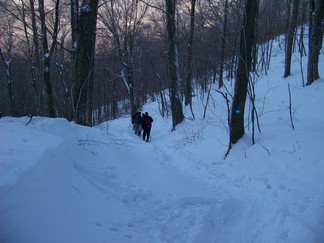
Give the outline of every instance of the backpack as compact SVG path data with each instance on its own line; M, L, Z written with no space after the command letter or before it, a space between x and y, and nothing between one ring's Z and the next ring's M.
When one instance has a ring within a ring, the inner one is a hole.
M144 120L145 122L145 127L147 128L151 128L151 119L152 118L148 117L143 118L146 120Z
M135 123L137 124L141 124L142 118L140 114L136 116L138 117L135 118Z

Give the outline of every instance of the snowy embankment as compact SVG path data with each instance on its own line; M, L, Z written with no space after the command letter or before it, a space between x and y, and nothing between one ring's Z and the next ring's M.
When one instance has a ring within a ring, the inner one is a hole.
M206 118L202 119L204 99L198 96L193 105L196 119L183 121L175 132L171 132L171 118L160 118L157 103L146 104L145 109L154 119L152 131L152 140L149 144L143 141L132 132L129 118L120 119L101 124L96 128L81 127L62 119L35 118L26 126L28 117L16 118L5 117L0 120L0 242L20 243L145 242L236 242L276 243L280 242L303 243L322 243L324 238L324 119L322 104L324 100L324 80L319 80L310 87L302 87L298 61L293 61L292 76L287 79L281 79L284 56L278 54L274 59L272 67L267 76L260 77L256 84L257 106L260 117L261 133L256 131L255 144L251 145L251 126L246 127L246 136L233 147L228 157L224 159L228 141L226 105L220 94L212 91L212 98L207 110ZM289 111L288 82L291 87L294 129L291 125ZM321 55L320 70L323 70L323 59ZM190 117L190 112L186 110L186 116Z

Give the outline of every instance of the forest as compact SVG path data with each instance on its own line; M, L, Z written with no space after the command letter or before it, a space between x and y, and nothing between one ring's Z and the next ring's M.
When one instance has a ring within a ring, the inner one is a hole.
M262 73L266 74L271 62L271 54L274 40L280 35L285 34L285 71L282 75L287 78L290 74L291 55L308 56L307 70L303 71L303 85L310 85L319 78L318 60L323 40L323 26L324 3L320 0L83 0L1 0L0 5L0 97L0 111L3 116L30 116L62 117L81 125L93 126L102 122L124 116L129 116L139 109L149 100L158 101L161 116L172 116L172 124L173 130L184 118L182 107L191 105L191 99L199 93L208 93L212 84L218 84L219 88L230 86L235 86L234 96L226 97L231 105L229 113L231 142L235 143L244 134L244 105L248 97L253 103L253 76ZM308 36L310 43L306 46L303 42L304 36Z

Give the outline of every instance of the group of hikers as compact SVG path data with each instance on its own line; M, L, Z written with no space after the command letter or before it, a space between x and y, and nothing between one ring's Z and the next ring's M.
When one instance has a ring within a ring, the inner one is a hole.
M141 112L137 112L133 114L132 117L131 121L133 125L133 129L134 129L136 135L141 136L141 132L143 131L143 140L147 141L148 142L150 138L150 134L152 125L153 119L152 117L148 115L148 112L143 113L143 115Z

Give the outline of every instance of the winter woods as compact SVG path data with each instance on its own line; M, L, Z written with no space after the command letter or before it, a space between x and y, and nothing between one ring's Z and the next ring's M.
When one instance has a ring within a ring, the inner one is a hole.
M0 5L0 48L1 52L0 73L0 110L4 116L16 116L33 115L55 117L64 117L79 124L91 126L102 121L130 114L140 108L150 99L161 102L161 116L171 114L173 119L172 129L184 119L183 107L191 104L191 97L207 92L211 84L218 84L219 87L235 85L231 114L231 140L234 144L244 133L244 105L252 73L266 72L271 60L272 41L280 35L285 34L286 40L282 47L286 49L285 77L290 75L290 62L292 53L301 52L308 55L307 86L311 84L321 76L318 70L318 57L323 41L323 0L275 0L271 1L253 0L167 0L163 1L135 0L101 1L97 0L54 0L50 1L20 0L1 0ZM308 47L300 42L300 35L309 35ZM306 31L298 32L297 27L308 27ZM249 6L254 10L248 11ZM237 121L238 114L241 121Z

